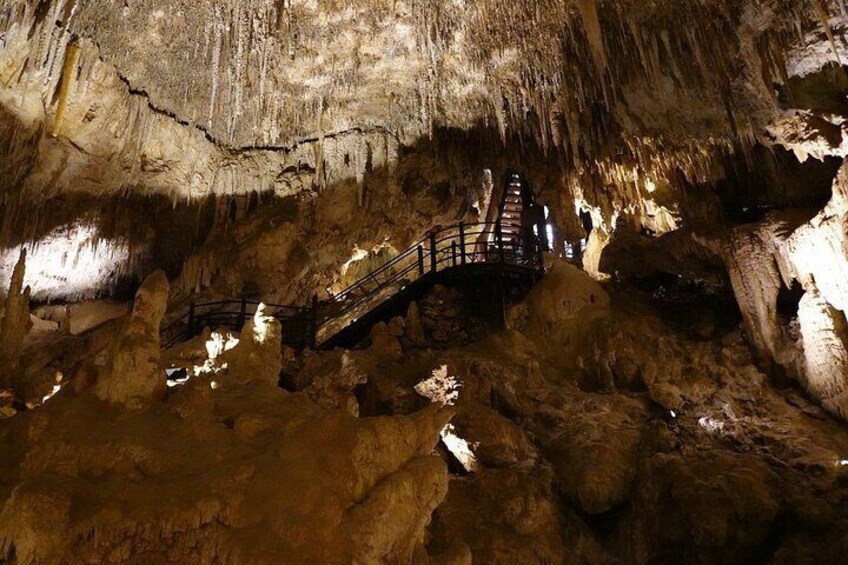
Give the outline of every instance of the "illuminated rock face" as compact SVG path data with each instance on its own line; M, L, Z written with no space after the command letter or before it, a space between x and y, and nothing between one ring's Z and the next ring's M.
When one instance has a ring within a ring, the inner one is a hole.
M159 398L164 394L164 381L160 358L161 351L159 331L161 322L166 310L169 284L166 277L162 271L157 271L148 277L141 286L136 294L132 311L124 322L120 334L109 352L109 358L98 378L95 390L98 398L108 402L119 403L133 407L139 407Z
M691 0L684 5L643 6L638 3L590 0L535 7L494 0L477 5L356 0L333 8L305 1L248 0L235 5L215 0L169 3L147 0L101 5L64 0L25 1L3 13L0 26L3 33L0 101L14 146L2 175L42 199L70 192L110 194L136 190L187 199L209 195L271 191L279 195L297 193L305 183L323 188L345 178L360 180L372 169L394 165L401 149L442 128L468 130L484 122L505 141L521 136L589 176L594 189L644 176L657 185L673 179L677 167L691 179L709 178L715 153L731 149L736 136L750 137L779 114L772 83L815 71L832 59L814 6L769 1L767 10L755 2ZM844 27L833 24L825 29L839 37ZM799 43L797 31L809 32Z
M24 281L26 266L26 252L22 251L12 274L4 304L2 319L0 319L0 385L11 386L18 375L23 341L31 325L29 313L30 287L24 288Z
M848 165L844 165L834 183L831 200L823 210L809 221L799 220L798 215L776 215L752 228L739 229L730 235L725 245L725 255L731 279L749 334L760 353L801 381L812 394L830 411L844 418L848 417L846 390L848 386L848 328L845 314L848 310L848 254L846 250L846 234L848 230ZM803 295L790 298L789 312L780 312L781 294L786 293L794 284Z
M33 296L34 300L60 300L77 301L87 298L96 298L98 292L107 292L114 289L120 281L118 277L121 272L134 272L134 263L140 259L131 257L129 247L124 241L98 241L98 232L92 225L74 224L60 227L36 242L30 249L25 281L28 286L37 289ZM12 273L16 248L12 248L0 256L0 274Z
M125 205L124 197L157 197L201 210L202 199L210 198L220 228L172 256L169 276L184 275L175 288L241 294L245 286L273 299L304 302L315 290L335 289L346 280L343 266L358 250L399 249L436 225L480 218L470 214L509 166L522 169L545 195L560 233L555 245L587 239L584 267L599 278L607 274L600 262L619 221L659 234L681 228L689 184L718 182L728 176L726 154L750 155L753 139L785 146L803 158L845 155L846 121L838 109L809 108L789 90L838 61L845 28L839 3L698 1L658 6L610 0L567 2L541 7L489 0L482 4L357 0L340 7L301 1L246 0L236 5L216 0L169 3L147 0L102 5L68 0L27 0L0 15L0 139L9 146L0 173L6 191L0 247L42 242L45 262L70 244L89 278L66 285L53 269L39 269L38 299L75 299L115 290L114 272L140 278L162 265L151 253L206 231L190 225L180 233L153 222L152 231L166 234L153 244L94 232L70 234L64 242L51 231L69 227L46 205L86 196ZM265 236L247 243L265 248L237 261L215 261L234 229L226 216L243 216L252 197L271 203L287 197L309 200L324 201L300 209L301 221L274 234L267 224L248 229ZM224 266L256 262L265 275L247 282ZM595 228L588 234L579 226L577 207L591 215ZM0 254L0 269L11 269L17 250ZM268 288L279 278L294 281L288 289ZM434 203L420 205L421 194L433 195ZM315 209L339 211L307 218ZM368 220L350 222L358 209ZM186 224L183 217L161 223ZM315 225L321 233L303 237ZM77 265L70 256L58 263ZM78 238L96 243L77 246Z
M224 355L223 359L233 373L241 375L250 380L260 380L272 385L276 385L281 369L280 343L281 339L281 326L279 321L266 314L264 305L260 304L254 316L246 322L240 336L238 344Z
M457 563L841 562L845 556L848 389L848 123L848 25L844 0L566 0L560 1L316 0L22 0L0 6L0 285L5 299L0 344L0 557L16 563L172 562ZM406 316L375 324L359 349L311 352L280 351L280 324L261 307L239 333L212 327L190 343L162 352L159 330L194 302L243 298L294 305L330 297L439 227L494 219L503 177L509 169L522 172L550 213L553 246L545 278L508 311L507 331L471 319L483 298L440 286L409 305ZM786 375L806 388L808 398L787 385ZM75 302L109 295L109 304Z

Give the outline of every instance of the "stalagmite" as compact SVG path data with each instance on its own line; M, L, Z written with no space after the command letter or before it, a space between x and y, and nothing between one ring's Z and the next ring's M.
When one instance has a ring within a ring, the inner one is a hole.
M804 365L804 379L806 387L820 400L826 408L844 418L848 418L848 323L843 312L834 308L819 296L815 290L809 290L801 300L799 306L799 316L800 330L803 337Z
M5 297L2 318L0 322L0 386L7 388L14 386L20 371L20 358L23 341L31 325L30 314L30 286L24 287L24 279L26 268L26 249L22 248L13 272L7 293Z
M848 189L848 11L845 0L195 0L17 0L0 5L0 368L0 563L398 563L840 563L848 549Z
M145 279L136 294L132 311L125 320L117 337L108 354L108 359L97 378L96 391L98 398L113 403L119 403L131 408L137 408L162 397L165 391L163 373L160 361L160 324L166 311L169 286L164 272L156 271Z
M260 304L254 316L247 321L241 333L238 345L228 352L224 358L232 373L240 375L245 379L262 381L268 384L276 385L281 367L280 347L281 333L280 322L266 313L264 305Z

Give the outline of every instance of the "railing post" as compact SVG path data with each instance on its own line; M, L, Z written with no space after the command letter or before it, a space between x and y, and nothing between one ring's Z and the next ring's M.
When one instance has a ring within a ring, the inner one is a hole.
M189 309L188 326L188 334L193 337L194 332L195 316L195 305L194 301L191 301Z
M423 245L419 245L417 250L418 252L418 266L419 276L423 276L425 271L424 256L424 249Z
M505 260L504 246L503 239L503 233L501 220L499 219L496 223L496 239L498 252L499 262L504 264Z
M310 320L308 331L309 332L306 338L312 351L317 349L317 335L319 319L319 303L317 294L313 294L311 303Z
M460 250L461 264L464 265L466 264L465 234L465 227L464 223L460 223L459 228L459 232L460 244L459 242Z
M452 256L452 266L457 266L457 245L456 241L453 241L451 246Z
M547 228L547 224L545 220L540 218L536 222L536 229L537 234L535 251L536 251L535 261L537 262L536 268L540 270L544 268L544 254L549 248L550 242L548 239Z
M436 259L437 252L436 245L437 247L436 238L436 232L431 232L429 236L430 250L430 271L434 274L437 270L437 257Z
M238 329L240 332L244 327L246 320L247 314L246 310L247 306L246 298L242 297L241 299Z

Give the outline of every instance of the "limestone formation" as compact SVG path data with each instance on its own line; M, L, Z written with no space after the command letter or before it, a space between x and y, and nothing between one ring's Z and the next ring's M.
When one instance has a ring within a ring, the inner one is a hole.
M301 395L289 395L268 382L230 373L225 386L212 390L208 380L191 380L165 403L152 405L149 410L126 413L120 405L106 404L90 393L54 400L35 412L19 416L2 438L2 496L0 500L0 553L23 562L147 561L312 562L408 562L421 551L429 516L446 494L447 476L444 464L430 453L448 416L434 408L411 417L356 419L340 411L324 411ZM19 442L23 437L39 438L28 446Z
M0 563L445 563L841 563L848 551L848 36L847 0L345 0L13 0L0 8Z
M359 406L353 391L367 382L368 376L349 352L344 351L330 357L320 356L309 357L306 361L305 366L299 370L297 374L299 387L316 403L327 408L342 409L354 416L359 416Z
M516 308L510 315L510 326L515 329L527 331L565 347L573 347L573 341L585 327L595 319L604 317L608 313L609 297L607 293L600 285L574 266L564 262L558 262L553 265L542 282L532 290L526 303Z
M128 406L134 406L158 399L164 392L163 370L160 361L160 324L167 308L168 282L164 272L158 271L146 278L136 294L132 311L124 321L120 334L108 353L109 357L97 380L96 393L99 399Z
M30 317L30 287L24 288L24 278L26 266L26 250L22 248L9 285L9 290L5 297L2 318L0 322L0 386L10 387L14 385L20 372L19 362L24 339L32 324Z
M266 313L266 307L261 303L252 318L248 319L240 335L238 344L232 349L226 352L222 359L231 367L231 372L245 379L262 381L275 386L279 378L282 362L280 342L281 338L281 331L280 322Z
M845 392L848 376L845 369L848 336L844 314L848 308L848 288L845 283L848 272L848 256L845 252L845 239L848 232L848 201L846 197L848 182L848 165L843 165L834 183L831 200L819 214L806 222L796 216L773 216L766 221L749 228L740 228L727 239L725 249L730 275L749 333L761 354L788 371L799 380L834 413L844 417L848 414ZM795 297L787 312L780 312L781 300L794 286L804 293L802 297ZM797 335L791 332L794 323Z

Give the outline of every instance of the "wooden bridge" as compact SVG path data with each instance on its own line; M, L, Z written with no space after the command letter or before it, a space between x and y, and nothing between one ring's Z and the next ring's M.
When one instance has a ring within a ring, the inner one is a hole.
M506 177L498 216L494 221L469 224L462 223L432 232L415 244L327 300L318 300L316 295L308 306L295 306L266 303L266 312L280 321L282 328L282 343L296 349L324 349L341 345L352 346L367 335L374 323L405 313L410 303L421 298L435 283L473 287L476 297L475 310L496 322L503 322L506 301L511 290L529 286L543 274L543 254L547 249L544 219L534 201L532 189L519 175L510 172ZM260 301L242 300L192 304L187 312L162 329L162 342L166 349L200 334L204 327L241 330L248 318L254 315Z

